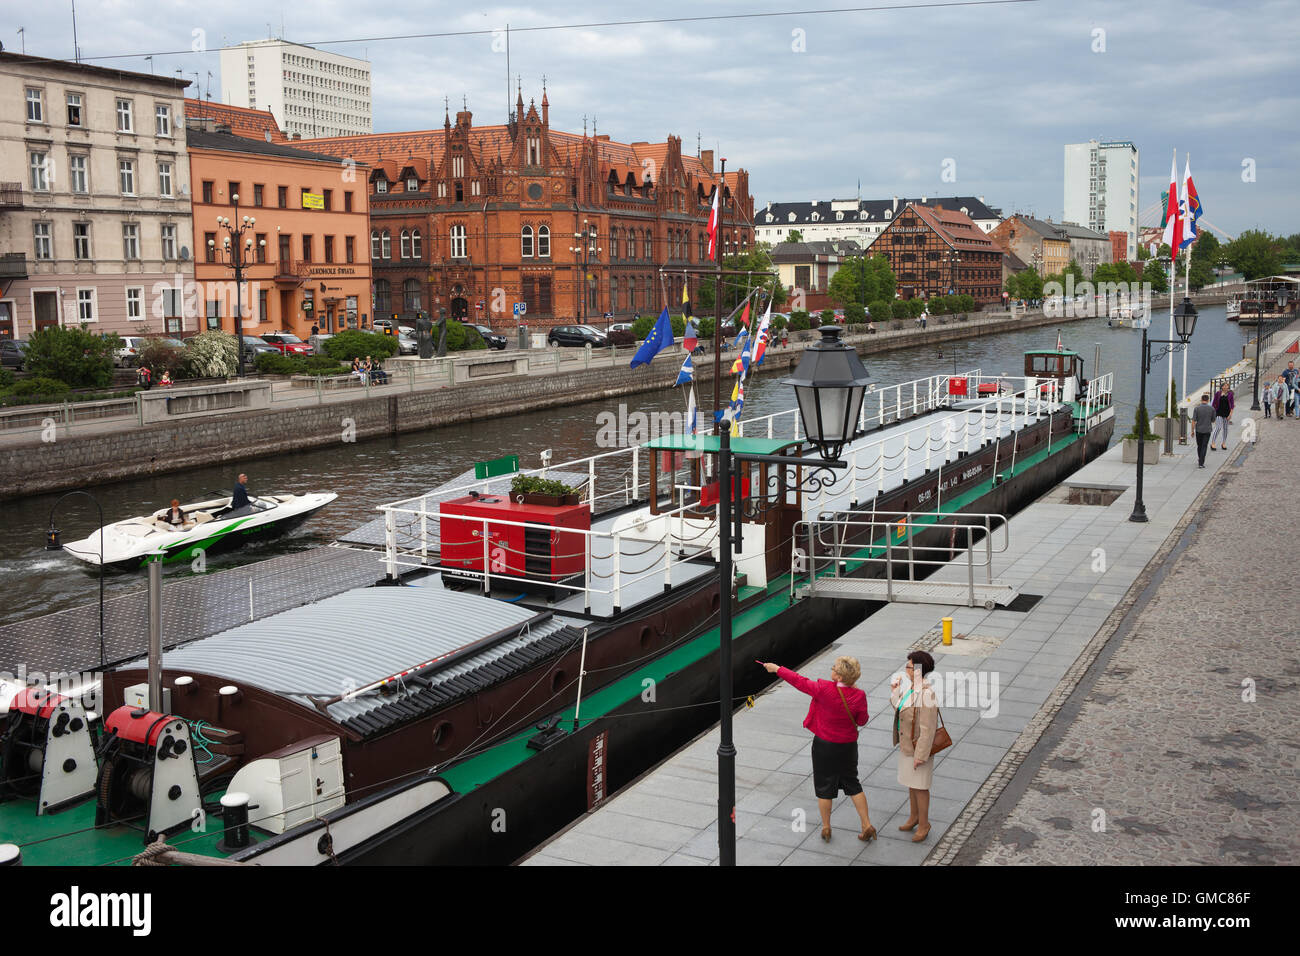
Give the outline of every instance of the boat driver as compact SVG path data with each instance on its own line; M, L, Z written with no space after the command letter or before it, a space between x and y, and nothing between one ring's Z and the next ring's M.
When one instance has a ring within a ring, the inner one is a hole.
M248 507L249 500L246 488L247 476L244 472L238 475L238 480L234 487L229 508L232 511L236 509Z

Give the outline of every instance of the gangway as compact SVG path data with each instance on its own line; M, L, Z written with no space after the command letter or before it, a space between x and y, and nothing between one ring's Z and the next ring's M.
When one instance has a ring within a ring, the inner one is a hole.
M795 528L795 546L790 583L792 599L839 599L980 607L987 609L1010 605L1020 595L1017 587L993 582L993 554L1005 552L1009 545L1009 522L1003 514L954 514L950 512L909 512L905 513L877 513L872 516L799 522ZM937 576L964 563L956 556L959 538L964 542L966 581L919 579L918 568L935 567ZM932 535L941 528L951 529L949 545L917 544L916 537L922 534ZM985 581L976 583L976 568L983 568ZM925 557L936 552L944 557Z

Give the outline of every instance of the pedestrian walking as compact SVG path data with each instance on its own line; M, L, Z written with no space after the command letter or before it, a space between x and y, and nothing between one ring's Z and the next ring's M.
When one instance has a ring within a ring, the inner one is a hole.
M1294 361L1290 361L1287 368L1280 377L1286 386L1284 398L1284 402L1289 411L1294 405L1295 399L1294 394L1297 388L1297 383L1300 379L1300 370L1296 369ZM1296 417L1300 418L1300 408L1295 411Z
M906 680L896 675L891 682L891 702L895 708L894 741L899 747L898 782L909 790L909 817L899 828L903 832L915 829L913 842L922 842L929 834L931 826L928 816L933 773L932 749L937 729L938 710L932 686L924 677L934 669L933 656L921 650L909 653L905 668Z
M1223 450L1227 450L1228 430L1235 405L1235 398L1232 390L1228 382L1224 381L1220 386L1213 399L1213 403L1216 419L1210 442L1210 448L1219 447ZM1222 443L1216 447L1216 438Z
M831 839L830 817L833 799L842 791L850 798L859 815L862 828L858 838L866 843L876 837L877 831L870 821L867 801L858 776L858 728L869 721L866 694L854 686L862 671L856 658L839 656L831 667L830 680L813 680L777 664L759 662L770 673L776 674L798 690L812 698L803 726L814 734L812 749L813 781L822 824L821 837L825 842Z
M1288 396L1288 390L1284 379L1280 374L1274 384L1275 413L1278 420L1285 418L1285 408Z
M1207 392L1201 396L1201 403L1193 409L1193 418L1198 458L1198 467L1204 468L1207 449L1210 445L1211 435L1214 427L1215 413L1210 403L1210 396Z
M1274 399L1274 384L1266 381L1261 397L1266 420L1271 417L1271 410Z

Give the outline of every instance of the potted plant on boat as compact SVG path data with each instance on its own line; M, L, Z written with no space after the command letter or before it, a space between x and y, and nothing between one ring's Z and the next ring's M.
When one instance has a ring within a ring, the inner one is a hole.
M1134 426L1122 440L1122 461L1126 464L1135 464L1138 459L1138 440L1141 435L1147 444L1143 453L1144 466L1154 465L1160 461L1161 443L1157 435L1151 430L1146 410L1143 405L1139 405L1135 414Z
M515 500L527 504L557 507L577 505L579 501L578 489L561 481L533 476L516 475L511 482L511 497Z

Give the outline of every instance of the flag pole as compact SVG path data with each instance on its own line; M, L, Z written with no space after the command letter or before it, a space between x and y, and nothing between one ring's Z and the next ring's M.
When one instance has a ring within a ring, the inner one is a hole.
M1171 264L1169 274L1169 289L1170 293L1169 308L1169 341L1174 341L1174 301L1176 285L1176 260L1179 251L1175 248L1171 248ZM1178 185L1176 175L1176 147L1173 153L1174 158L1173 167L1175 172L1168 201L1166 222L1170 213L1174 216L1176 224L1179 215L1178 198ZM1168 376L1167 393L1171 393L1174 380L1174 367L1171 359ZM1173 236L1175 245L1179 245L1181 237L1179 232L1176 228Z
M717 430L716 416L720 409L721 355L722 295L722 273L721 252L723 231L723 219L725 212L725 158L721 158L719 182L716 187L718 191L718 215L717 228L714 238L714 249L716 266L715 281L714 373L713 378L713 410L715 421L715 434Z

